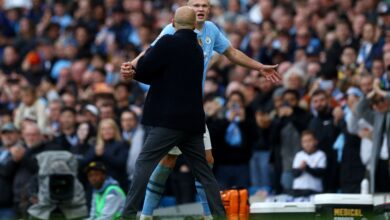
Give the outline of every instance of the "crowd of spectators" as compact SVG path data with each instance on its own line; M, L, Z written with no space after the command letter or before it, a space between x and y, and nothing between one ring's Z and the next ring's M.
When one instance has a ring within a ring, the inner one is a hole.
M212 21L226 34L233 47L238 48L250 57L266 64L279 64L277 70L284 79L278 84L273 84L256 72L231 64L226 57L215 54L208 71L204 85L204 107L210 132L215 162L213 169L222 189L237 186L259 189L272 193L292 193L303 188L298 183L305 180L302 175L311 175L322 180L318 187L308 189L311 193L326 192L359 193L362 179L368 178L374 191L390 191L389 156L386 132L389 128L385 122L390 105L386 91L390 88L390 2L369 0L210 0ZM120 64L134 58L149 46L163 28L170 23L175 9L185 4L187 0L80 0L76 1L54 0L1 0L0 5L0 124L1 128L0 173L0 213L7 213L11 208L21 215L25 214L29 206L37 202L30 183L39 172L33 161L39 153L54 149L68 150L78 159L78 178L84 187L89 202L92 190L84 170L90 162L99 161L104 164L107 175L115 179L126 193L131 181L136 159L145 138L145 130L139 122L147 86L134 81L124 81L120 75ZM181 159L173 174L169 193L177 196L177 201L186 202L194 199L193 180L186 162ZM311 137L314 144L308 151L301 147L304 143L302 132ZM313 158L313 148L321 157L321 163L302 161L302 158ZM326 172L313 172L317 165ZM367 96L371 102L364 102ZM298 156L300 162L294 163Z

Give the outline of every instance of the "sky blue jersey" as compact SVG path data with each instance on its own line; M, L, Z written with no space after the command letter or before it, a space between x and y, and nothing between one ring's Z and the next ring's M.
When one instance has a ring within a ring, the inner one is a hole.
M202 86L204 86L205 78L206 78L207 68L212 57L214 51L215 51L221 54L225 52L230 46L230 42L218 28L215 24L209 21L205 21L202 31L195 30L198 36L198 40L202 47L204 54L204 66L203 79ZM172 24L168 24L162 31L155 41L151 44L152 46L163 36L167 34L173 35L175 33L175 29Z

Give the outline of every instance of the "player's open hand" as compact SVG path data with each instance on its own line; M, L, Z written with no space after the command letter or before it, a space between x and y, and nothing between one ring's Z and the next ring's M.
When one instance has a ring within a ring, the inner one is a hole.
M261 69L260 68L260 73L268 80L269 80L274 83L276 83L280 81L281 79L281 77L279 73L277 73L276 69L278 65L263 65Z
M135 75L135 71L133 65L132 66L131 62L124 62L126 63L122 63L120 71L122 78L126 80L130 80L133 79L134 75Z

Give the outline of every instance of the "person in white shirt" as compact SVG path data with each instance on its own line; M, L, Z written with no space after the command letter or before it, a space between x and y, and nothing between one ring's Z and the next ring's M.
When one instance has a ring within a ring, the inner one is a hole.
M307 130L307 131L302 132L301 139L302 150L296 153L293 163L293 173L294 177L293 186L293 193L294 197L309 196L313 194L319 193L323 191L322 177L324 176L326 167L326 157L325 153L317 148L317 139L312 131Z

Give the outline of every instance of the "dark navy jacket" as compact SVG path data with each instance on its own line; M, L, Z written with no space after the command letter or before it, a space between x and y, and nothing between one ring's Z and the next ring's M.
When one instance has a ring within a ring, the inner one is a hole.
M203 51L198 43L196 33L188 29L182 29L177 31L174 35L166 35L160 38L156 44L148 50L144 56L138 61L135 78L136 80L150 85L144 108L144 115L142 121L144 125L161 127L195 133L205 132L205 118L202 98L203 94L202 89L202 85L204 62Z

